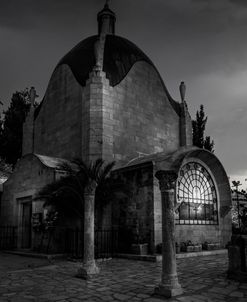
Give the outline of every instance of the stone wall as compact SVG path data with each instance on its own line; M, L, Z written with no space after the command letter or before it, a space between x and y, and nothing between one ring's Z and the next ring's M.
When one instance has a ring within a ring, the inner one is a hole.
M180 243L185 242L189 240L194 244L197 243L201 244L205 242L205 241L213 243L221 243L221 237L220 226L218 225L180 225L176 224L175 229L175 238L176 242L180 244Z
M110 119L112 116L113 140L113 152L116 160L125 162L138 156L138 152L149 154L162 151L169 152L175 150L179 147L179 118L177 114L174 110L165 94L164 88L156 71L152 66L145 62L140 61L134 64L127 76L112 90L113 108L110 112Z
M82 88L78 82L75 79L70 69L67 65L62 65L56 68L51 78L38 115L35 121L34 140L34 153L56 157L67 158L77 157L81 156L81 139L82 135L81 130L82 120Z
M22 229L23 204L26 202L31 202L31 213L43 213L43 202L34 201L32 198L44 185L53 181L55 176L54 170L43 165L36 156L29 154L20 159L17 164L14 172L4 184L4 192L2 197L1 214L0 223L3 225L8 225L17 226L17 246L18 248L22 247L23 230ZM31 245L33 248L36 241L34 232L31 232Z
M150 251L153 251L153 189L152 166L150 163L145 165L136 167L120 169L114 173L116 177L128 186L130 192L130 196L122 199L119 199L113 202L113 209L112 224L114 228L126 231L127 235L127 238L119 238L122 243L128 245L131 243L148 243Z
M20 219L21 219L19 209L18 199L21 200L22 198L31 197L41 188L46 184L54 180L54 171L50 168L45 167L34 155L29 154L23 157L17 164L13 174L9 178L4 184L4 192L2 197L1 218L1 222L6 225L8 224L13 225L18 225ZM34 210L36 205L33 205Z
M82 157L86 159L93 159L101 157L107 160L115 160L123 164L138 156L139 152L146 154L163 151L168 152L178 149L180 142L180 124L179 117L171 105L166 95L164 87L156 70L149 64L145 62L136 62L122 82L114 87L110 86L104 72L92 72L84 88L76 81L71 71L67 65L58 66L53 73L38 115L35 120L34 133L34 153L63 158Z

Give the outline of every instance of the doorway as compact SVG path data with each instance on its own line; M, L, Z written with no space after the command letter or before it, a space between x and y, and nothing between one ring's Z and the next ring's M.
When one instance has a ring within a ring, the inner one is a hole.
M26 249L32 248L31 247L31 226L32 206L32 199L31 197L27 197L27 198L21 200L21 205L22 209L21 214L22 212L21 227L21 248Z

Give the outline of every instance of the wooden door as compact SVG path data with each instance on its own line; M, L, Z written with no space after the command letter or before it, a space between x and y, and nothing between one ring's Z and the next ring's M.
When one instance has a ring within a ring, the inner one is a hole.
M31 221L32 209L32 205L31 201L27 202L22 203L22 232L21 248L25 248L26 249L31 248Z

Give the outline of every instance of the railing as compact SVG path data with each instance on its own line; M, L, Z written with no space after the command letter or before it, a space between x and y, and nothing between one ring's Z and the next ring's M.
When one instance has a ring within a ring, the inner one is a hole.
M15 249L17 246L17 227L15 226L0 226L0 250L7 249Z
M84 234L82 230L77 228L53 227L55 228L50 228L48 232L40 234L36 251L49 254L52 253L62 253L66 254L70 257L75 258L83 258L84 240ZM117 230L109 229L96 229L94 238L95 242L95 258L106 258L113 257L117 253L118 249L118 239L119 233Z
M45 253L64 253L69 255L70 257L79 258L83 258L84 233L78 228L73 228L58 227L56 228L51 228L50 232L42 233L36 233L33 239L33 249L38 252ZM119 252L129 252L130 242L130 236L128 232L114 229L97 229L95 232L95 258L111 258ZM13 249L17 248L17 226L0 226L0 250L7 249Z
M118 249L118 231L113 229L109 230L103 230L96 230L95 235L95 257L96 259L101 258L107 258L112 257L117 253Z
M65 232L65 252L70 256L74 258L81 258L83 257L84 241L83 232L78 228L74 229L66 229Z
M118 236L118 230L110 230L103 229L95 231L95 259L102 258L107 258L112 257L116 254L117 250ZM65 252L72 257L81 258L83 257L83 232L78 229L67 229L65 238Z

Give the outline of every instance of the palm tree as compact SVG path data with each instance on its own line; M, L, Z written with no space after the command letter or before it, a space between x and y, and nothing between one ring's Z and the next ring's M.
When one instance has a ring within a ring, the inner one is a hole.
M58 212L61 213L66 214L66 216L75 216L81 218L83 221L83 201L84 185L81 179L76 177L76 175L68 175L67 175L51 183L44 186L35 196L34 200L45 200L43 207L47 207L51 206L55 207ZM71 201L68 203L68 199Z
M54 183L46 186L40 191L36 197L36 199L45 199L47 204L51 204L57 200L57 196L64 194L69 194L75 202L66 206L66 202L60 203L60 207L65 205L65 208L71 207L70 210L77 214L81 218L84 220L84 240L83 263L82 267L78 271L78 277L86 278L99 272L99 269L95 263L94 252L94 214L96 190L98 187L102 189L103 185L109 177L110 174L116 162L111 162L106 165L103 159L98 159L95 161L88 164L84 163L81 159L73 159L70 163L62 164L59 168L65 171L67 175ZM59 202L55 203L59 205ZM83 209L83 204L84 206L84 212Z

